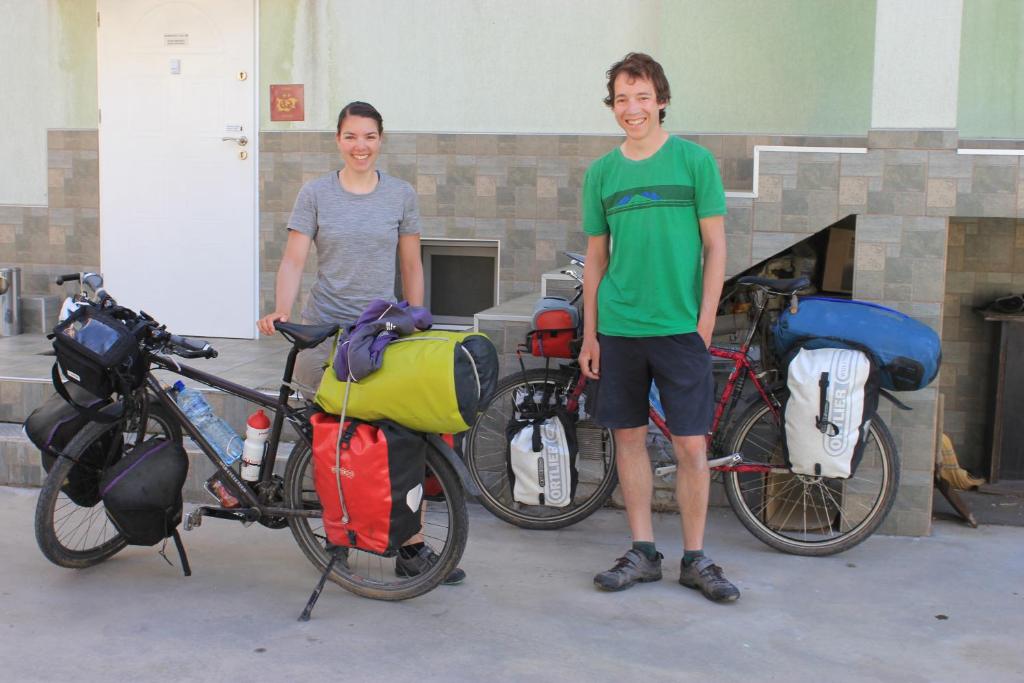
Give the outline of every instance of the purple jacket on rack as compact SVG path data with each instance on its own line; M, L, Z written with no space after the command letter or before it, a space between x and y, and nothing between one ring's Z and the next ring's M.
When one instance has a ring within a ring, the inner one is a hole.
M378 299L371 302L353 325L346 330L336 349L333 366L336 377L341 381L358 381L381 367L385 346L399 337L430 328L432 324L432 316L429 310L423 307L411 306L405 301L396 303Z

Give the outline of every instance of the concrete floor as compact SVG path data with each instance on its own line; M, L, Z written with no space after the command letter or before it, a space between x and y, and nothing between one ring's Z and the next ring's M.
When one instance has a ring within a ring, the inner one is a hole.
M774 552L748 534L727 509L711 509L707 549L744 593L738 603L718 606L676 583L680 553L677 516L658 515L654 524L667 558L665 580L612 595L594 590L590 580L626 548L623 513L607 509L573 528L555 532L531 532L513 528L472 505L470 540L462 565L470 575L464 585L439 589L409 602L388 604L358 598L329 583L309 623L295 621L318 578L287 532L211 520L184 536L195 575L187 579L149 548L130 548L100 567L75 572L50 565L37 550L32 532L36 490L0 488L2 583L0 587L0 678L6 681L218 681L259 678L287 681L732 681L1024 681L1024 528L985 526L975 530L940 520L929 538L874 537L847 553L827 558L800 558Z

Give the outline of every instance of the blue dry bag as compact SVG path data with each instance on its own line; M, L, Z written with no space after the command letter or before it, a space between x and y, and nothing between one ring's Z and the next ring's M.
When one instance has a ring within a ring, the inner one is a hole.
M838 343L847 342L854 348L867 349L872 353L880 371L881 387L897 391L913 391L925 387L936 377L941 361L941 346L939 336L928 326L898 311L876 304L858 301L820 297L807 297L799 300L797 313L792 313L789 308L784 310L774 328L775 352L781 358L798 344L806 348L836 347Z

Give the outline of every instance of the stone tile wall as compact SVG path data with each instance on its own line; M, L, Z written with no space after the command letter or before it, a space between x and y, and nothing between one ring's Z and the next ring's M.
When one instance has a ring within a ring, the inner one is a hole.
M540 275L562 263L561 251L585 249L585 239L579 227L579 191L587 165L622 141L618 136L429 134L387 133L378 166L413 185L418 191L424 237L485 238L501 240L500 287L502 302L539 289ZM286 237L286 225L296 194L303 183L339 167L334 135L329 132L269 132L260 135L260 188L261 310L269 310L273 302L273 282ZM754 145L837 146L863 146L866 138L726 135L683 136L708 148L717 158L727 190L752 191ZM741 240L731 245L731 273L749 264L751 248ZM751 213L741 203L730 209L729 221L743 225ZM303 290L312 282L314 259L309 259Z
M986 322L975 308L986 305L997 297L1024 292L1024 220L1004 219L956 219L950 221L942 331L943 365L940 377L940 390L944 398L943 430L953 441L960 465L984 477L989 472L995 376L999 338L999 324Z
M62 293L62 289L53 284L56 274L99 269L99 253L98 134L95 130L49 130L48 135L48 207L0 206L0 265L16 265L22 268L22 289L25 294Z

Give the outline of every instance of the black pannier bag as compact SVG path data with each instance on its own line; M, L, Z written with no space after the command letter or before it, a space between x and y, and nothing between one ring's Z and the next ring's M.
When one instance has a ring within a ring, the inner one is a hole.
M58 457L62 456L66 447L82 428L90 422L90 418L56 393L29 415L23 427L30 441L41 451L41 460L46 473L52 469ZM112 428L89 446L79 457L76 465L70 470L61 490L76 504L83 507L92 507L100 500L99 489L100 471L120 457L120 440L115 443L115 436L120 436L120 429ZM109 399L99 398L90 394L76 384L70 384L66 388L74 402L89 409L97 410L109 404Z
M162 437L154 437L144 441L127 452L117 464L105 472L100 483L100 491L108 516L128 543L134 545L152 546L166 538L177 535L176 528L181 521L183 511L182 490L188 471L188 459L183 447Z
M57 372L58 367L65 377L85 389L94 396L107 397L115 392L126 393L141 385L145 373L136 333L109 311L93 306L83 306L53 329L53 345L58 359L53 374L55 387L60 394L62 389Z

